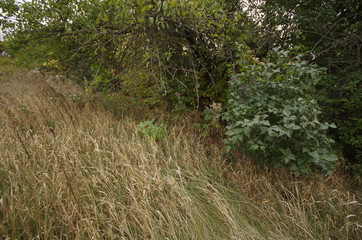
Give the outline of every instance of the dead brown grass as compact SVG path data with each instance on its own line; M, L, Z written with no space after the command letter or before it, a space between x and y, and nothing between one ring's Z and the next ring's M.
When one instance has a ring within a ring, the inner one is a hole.
M247 159L233 165L225 163L222 149L210 143L205 145L202 139L188 129L187 123L169 127L167 136L162 141L156 142L141 136L136 130L137 122L125 114L116 117L92 101L78 101L77 94L83 94L81 90L70 83L46 80L42 74L25 72L1 82L0 91L0 217L0 237L14 239L228 239L361 239L361 207L357 192L349 191L347 178L340 174L327 178L320 176L307 179L294 179L281 170L280 174L260 172Z

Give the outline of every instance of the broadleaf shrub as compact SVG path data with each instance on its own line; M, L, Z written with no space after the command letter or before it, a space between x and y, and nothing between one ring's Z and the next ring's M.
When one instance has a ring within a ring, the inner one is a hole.
M163 139L166 135L167 132L166 129L165 125L161 124L157 125L152 122L154 121L143 121L137 125L137 129L142 135L142 136L150 138L154 140L155 141L159 141Z
M289 52L274 49L265 61L243 67L240 74L234 75L230 82L227 110L222 117L228 122L225 142L229 150L243 151L263 165L278 167L281 166L286 167L295 174L308 174L312 170L317 170L327 173L331 173L338 158L331 150L332 140L325 134L329 128L335 128L335 124L323 123L319 121L320 109L315 98L315 86L319 79L323 77L323 70L302 60L302 55L291 57Z

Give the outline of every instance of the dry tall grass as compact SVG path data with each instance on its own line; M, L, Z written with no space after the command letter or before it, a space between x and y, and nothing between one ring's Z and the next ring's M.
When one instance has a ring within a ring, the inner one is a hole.
M180 125L169 129L166 138L158 142L142 137L136 130L137 121L126 117L118 119L93 103L80 104L69 96L82 91L70 84L46 82L40 73L23 73L0 82L0 237L11 239L303 239L361 239L361 207L357 195L345 189L346 179L336 176L325 180L319 177L297 182L293 179L277 178L275 174L262 174L257 172L254 166L246 161L234 166L227 165L224 161L222 150L212 146L205 146L201 139Z

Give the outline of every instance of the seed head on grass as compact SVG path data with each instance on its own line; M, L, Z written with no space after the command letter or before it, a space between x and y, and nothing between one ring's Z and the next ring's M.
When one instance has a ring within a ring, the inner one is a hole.
M227 239L326 239L330 237L337 239L359 239L361 235L361 212L358 195L347 191L341 186L346 183L343 177L336 176L326 181L316 178L298 183L282 174L277 177L270 173L259 173L254 165L245 159L234 165L226 164L222 149L204 143L185 126L165 127L145 121L143 126L132 118L124 116L120 119L93 103L79 105L58 88L37 74L26 74L9 80L0 87L3 101L7 105L1 105L0 116L0 237L12 239ZM6 99L2 90L7 92Z

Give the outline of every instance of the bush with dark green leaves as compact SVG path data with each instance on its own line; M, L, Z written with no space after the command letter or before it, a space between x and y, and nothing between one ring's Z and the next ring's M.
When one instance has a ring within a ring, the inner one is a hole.
M257 41L258 48L254 48L260 56L264 56L265 52L273 46L302 46L310 52L314 63L319 66L327 68L328 77L321 80L318 86L318 94L317 98L323 112L323 119L334 122L338 128L328 133L336 142L337 147L343 154L346 163L352 167L356 172L362 175L362 61L362 1L353 0L337 1L322 1L308 0L298 1L270 0L258 5L259 11L254 12L264 17L254 18L260 20L258 32L260 36L252 38Z
M224 118L228 123L225 142L229 151L244 151L262 165L277 167L282 166L287 168L296 175L309 173L315 170L331 174L338 159L331 149L332 139L326 136L327 129L337 127L333 124L319 122L321 112L315 97L315 85L324 75L323 70L302 60L302 56L290 57L289 52L274 49L265 61L245 66L241 69L241 73L234 76L230 81L228 105Z
M348 165L358 174L362 175L362 95L362 71L351 71L351 72L335 75L330 75L318 84L318 100L323 111L323 119L332 119L339 128L329 132L331 133L329 134L335 139L345 158Z

